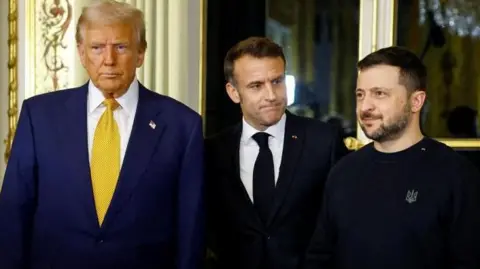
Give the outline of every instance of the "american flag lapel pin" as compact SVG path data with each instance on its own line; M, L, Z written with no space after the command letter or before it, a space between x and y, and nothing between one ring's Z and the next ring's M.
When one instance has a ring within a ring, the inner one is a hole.
M149 125L152 129L155 129L156 128L156 124L152 121L151 122L150 120Z
M296 135L292 135L292 139L296 140L298 137Z

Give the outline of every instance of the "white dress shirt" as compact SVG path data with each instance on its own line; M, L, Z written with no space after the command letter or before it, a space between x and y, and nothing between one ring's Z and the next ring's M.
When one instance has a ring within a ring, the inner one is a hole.
M243 118L242 125L242 133L240 143L239 152L240 176L244 186L252 202L253 202L253 171L255 162L259 152L259 147L256 141L251 137L258 132L260 132L250 125ZM264 131L272 136L269 137L269 147L273 156L275 180L275 185L277 182L282 158L285 129L286 116L285 113L277 124L271 126Z
M135 78L134 80L125 94L124 94L115 100L119 103L119 107L114 112L114 118L118 126L120 134L120 159L122 164L124 159L126 150L130 136L136 112L138 101L139 87L138 82ZM100 119L106 108L103 102L105 98L102 92L90 81L88 87L87 117L88 131L88 140L89 154L90 160L92 154L93 140L96 127Z

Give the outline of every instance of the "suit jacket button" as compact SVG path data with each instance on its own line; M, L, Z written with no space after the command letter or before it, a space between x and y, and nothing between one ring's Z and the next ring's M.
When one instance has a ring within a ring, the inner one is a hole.
M100 244L104 243L104 240L100 239L96 241L98 242L96 243Z

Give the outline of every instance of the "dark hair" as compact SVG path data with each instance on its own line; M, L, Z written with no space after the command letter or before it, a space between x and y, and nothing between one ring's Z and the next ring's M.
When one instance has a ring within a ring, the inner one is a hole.
M226 82L234 82L234 65L235 61L242 57L246 55L251 56L257 58L263 58L267 57L272 58L280 57L285 64L286 62L282 47L272 41L268 38L264 37L251 37L241 41L235 45L228 51L224 60L224 74Z
M422 62L421 59L412 52L402 47L393 46L391 47L383 48L368 55L360 61L358 62L357 67L360 71L379 65L387 65L397 67L400 69L399 76L399 83L404 86L409 92L418 91L426 91L427 77L427 71L425 66Z

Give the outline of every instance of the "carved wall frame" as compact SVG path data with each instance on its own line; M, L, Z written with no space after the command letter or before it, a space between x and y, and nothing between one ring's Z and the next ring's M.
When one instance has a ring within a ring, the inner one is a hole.
M8 118L8 132L6 140L5 138L6 149L4 155L5 161L7 161L10 154L10 149L13 142L13 139L16 128L18 109L18 100L17 96L18 90L18 70L17 66L18 52L17 48L18 44L18 35L17 31L18 27L18 5L17 0L9 0L8 25L8 99L8 108L7 112Z

